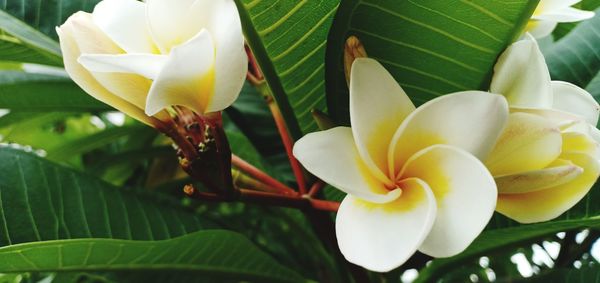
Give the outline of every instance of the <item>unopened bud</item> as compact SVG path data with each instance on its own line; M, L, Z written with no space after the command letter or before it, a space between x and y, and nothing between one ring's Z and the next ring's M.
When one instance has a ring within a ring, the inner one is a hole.
M320 130L327 130L333 128L337 126L331 119L328 115L321 111L314 108L311 112L312 116Z
M364 47L360 41L356 36L350 36L346 41L344 49L344 70L347 83L349 84L350 74L351 68L353 63L356 58L361 58L368 57L366 51Z

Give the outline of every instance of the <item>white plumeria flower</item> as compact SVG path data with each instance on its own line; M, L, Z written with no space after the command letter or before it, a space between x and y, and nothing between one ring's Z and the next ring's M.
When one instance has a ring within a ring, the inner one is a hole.
M582 1L580 0L541 0L538 5L526 27L526 32L528 32L537 38L545 37L551 34L556 27L558 23L576 22L585 20L594 17L594 12L581 10L571 7L572 6Z
M97 4L92 14L81 12L74 14L58 29L66 70L77 84L94 97L142 121L168 107L175 105L185 106L200 114L223 110L236 99L244 82L247 70L247 58L239 15L233 0L148 0L144 2L133 0L105 0Z
M495 207L497 190L493 178L478 158L486 158L503 129L508 113L507 101L501 96L484 92L473 91L451 94L433 100L416 109L406 94L389 73L375 59L357 58L352 65L350 83L350 112L352 128L339 127L306 135L294 145L294 154L306 169L323 180L348 194L340 205L336 221L336 233L340 249L348 261L374 271L385 272L400 266L417 250L434 257L447 257L460 253L474 240L488 222Z
M491 92L504 94L509 102L511 111L507 128L489 157L485 163L496 179L499 193L497 211L521 223L528 223L546 221L557 217L579 202L591 188L600 174L599 153L600 132L595 126L598 122L600 106L588 92L570 83L559 81L552 81L543 56L535 40L530 35L526 38L513 44L501 55L495 67L491 88Z

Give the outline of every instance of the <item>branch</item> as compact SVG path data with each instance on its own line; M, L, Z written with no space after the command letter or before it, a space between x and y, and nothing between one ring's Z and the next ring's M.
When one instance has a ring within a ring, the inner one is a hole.
M266 185L270 186L276 190L283 195L298 195L296 191L290 188L284 184L273 178L259 169L250 164L239 157L235 155L232 155L232 164L240 170L244 172Z
M191 185L185 185L184 190L185 194L194 199L205 201L214 201L219 202L238 201L248 203L254 203L264 205L285 207L301 209L312 209L320 211L332 212L336 212L339 208L340 203L328 201L311 199L298 196L288 196L270 193L244 189L239 189L233 198L229 198L213 193L199 191Z

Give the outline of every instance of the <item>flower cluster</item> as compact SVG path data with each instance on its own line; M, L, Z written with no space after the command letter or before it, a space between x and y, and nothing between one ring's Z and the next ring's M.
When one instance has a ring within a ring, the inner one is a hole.
M416 108L402 88L380 63L368 57L358 39L352 37L345 67L350 90L350 109L351 127L340 127L309 134L297 141L293 149L294 155L311 174L347 193L337 212L336 231L340 249L348 261L375 271L385 272L400 266L418 250L433 257L449 257L464 251L483 230L495 210L521 223L546 221L558 217L584 197L600 175L600 132L597 128L600 106L588 92L567 82L552 81L543 56L534 38L527 32L523 39L511 45L498 59L489 91L467 91L443 95ZM92 96L149 125L170 116L171 106L182 106L200 115L223 110L237 98L247 73L247 58L239 15L233 1L157 0L104 0L98 4L92 14L80 12L73 15L58 30L66 69L76 83ZM537 37L549 35L559 22L579 21L592 17L593 13L571 8L578 0L542 0L525 30Z
M559 216L584 197L600 175L600 132L595 126L598 121L600 107L590 94L581 88L565 82L551 81L547 66L535 40L529 34L525 39L514 43L500 57L495 67L490 92L471 91L449 94L432 100L416 109L402 89L385 69L373 59L357 58L352 65L350 75L350 104L351 128L340 127L307 135L296 143L294 154L310 172L348 194L343 201L337 214L336 229L340 249L348 260L371 270L385 272L400 266L417 250L434 257L448 257L462 252L486 226L494 210L522 223L546 221Z
M148 0L144 2L133 0L104 0L97 5L92 13L79 12L73 15L57 30L60 40L66 70L77 84L92 96L147 124L153 125L152 115L160 119L167 114L162 111L172 105L184 106L199 114L220 111L227 107L237 98L247 74L247 56L244 49L244 40L237 8L232 0L205 1L183 0Z

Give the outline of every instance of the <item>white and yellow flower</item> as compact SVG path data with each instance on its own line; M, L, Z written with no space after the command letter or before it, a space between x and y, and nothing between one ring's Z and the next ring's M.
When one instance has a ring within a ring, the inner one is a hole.
M347 260L371 270L383 272L396 268L403 263L417 250L435 257L448 257L463 251L482 230L489 220L495 208L497 192L493 178L479 159L487 156L504 127L508 112L507 102L502 96L476 91L456 93L437 98L416 109L399 85L379 63L371 59L357 58L352 65L350 83L350 111L352 128L340 127L307 135L298 141L294 148L294 154L306 169L323 180L348 194L340 205L336 221L336 231L339 247Z
M200 114L223 110L236 99L244 82L247 70L247 58L239 15L233 0L148 0L144 2L133 0L104 0L97 5L92 14L79 12L71 16L58 30L66 69L75 82L92 96L143 122L150 123L151 119L147 115L155 115L167 107L175 105L184 106Z
M509 103L511 112L506 130L485 163L496 179L499 193L497 211L519 222L526 223L545 221L557 217L573 206L586 195L600 174L599 153L600 132L595 126L598 121L600 106L588 92L570 83L559 81L552 81L543 56L535 40L529 35L526 39L516 42L501 55L495 67L490 91L505 95Z
M594 12L581 10L571 7L572 6L582 1L580 0L540 0L540 1L526 27L525 31L537 38L541 38L550 35L559 23L576 22L592 18L594 16Z

